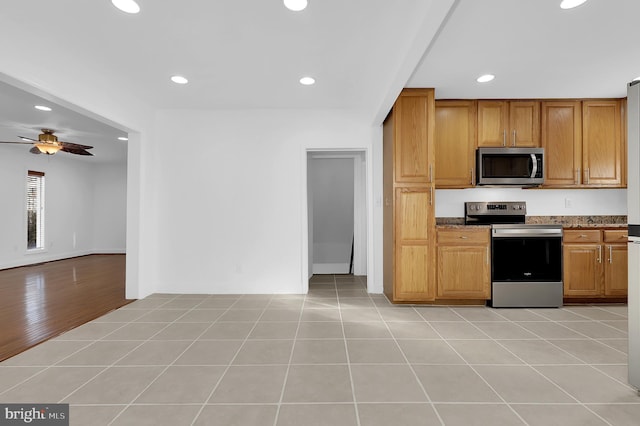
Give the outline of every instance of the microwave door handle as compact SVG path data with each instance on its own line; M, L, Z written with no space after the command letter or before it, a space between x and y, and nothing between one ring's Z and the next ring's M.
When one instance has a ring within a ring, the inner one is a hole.
M529 176L533 179L536 176L538 167L537 162L536 155L532 153L533 154L530 154L532 162L532 169L531 176Z

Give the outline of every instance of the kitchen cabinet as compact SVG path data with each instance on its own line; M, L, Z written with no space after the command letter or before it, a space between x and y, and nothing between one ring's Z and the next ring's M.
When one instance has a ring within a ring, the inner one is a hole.
M400 95L383 125L383 192L384 196L383 219L383 238L384 292L392 302L427 302L435 300L435 245L433 241L435 233L434 194L434 134L435 106L433 89L404 89Z
M624 187L626 183L624 162L626 157L623 136L625 135L622 115L624 104L621 100L583 101L542 101L542 146L545 150L545 187Z
M443 228L437 230L437 299L455 299L459 300L472 299L491 299L490 235L490 230L486 228L453 229Z
M477 147L540 147L540 101L535 101L503 100L499 101L487 100L479 100L477 104L477 124L478 128Z
M564 273L564 298L593 298L626 297L627 293L627 230L617 230L580 229L578 230L565 230L563 239Z
M545 151L545 187L561 186L559 187L577 186L580 182L580 175L582 168L582 103L578 101L544 101L541 106L542 112L542 131L541 144Z
M466 188L474 186L476 138L476 101L468 100L437 100L435 104L435 184L437 188Z
M594 186L621 186L623 181L622 176L622 140L621 136L622 126L622 105L621 100L599 100L595 101L583 101L582 110L583 133L582 148L582 161L583 165L582 180L583 184Z

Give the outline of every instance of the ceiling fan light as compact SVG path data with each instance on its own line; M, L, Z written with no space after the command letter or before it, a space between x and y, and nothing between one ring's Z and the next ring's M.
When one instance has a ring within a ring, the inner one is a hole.
M140 8L138 4L133 0L111 0L113 5L120 10L126 13L135 14L140 12Z
M35 145L41 153L49 155L53 155L57 153L62 147L58 145L45 143L39 143Z

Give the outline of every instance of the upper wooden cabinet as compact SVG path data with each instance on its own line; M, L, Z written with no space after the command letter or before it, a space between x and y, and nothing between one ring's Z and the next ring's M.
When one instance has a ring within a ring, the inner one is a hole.
M622 105L620 100L599 100L597 101L584 101L582 110L583 120L583 144L582 148L583 166L583 183L588 185L605 186L622 186L622 162L621 123Z
M580 101L543 101L542 106L542 136L541 140L542 146L545 150L545 186L573 186L579 184L582 165L582 105Z
M540 101L500 101L480 100L477 104L477 120L478 132L477 147L499 147L503 146L516 147L540 147Z
M542 101L542 145L545 149L545 187L623 187L626 183L624 176L624 154L622 114L623 104L621 100L599 100L595 101Z
M435 183L437 188L465 188L474 186L476 137L476 101L458 100L443 100L435 102L435 135L434 139L435 151Z
M393 110L396 122L394 124L394 133L395 181L407 183L432 183L434 178L433 147L431 141L433 137L434 121L434 91L430 89L404 89L394 105Z

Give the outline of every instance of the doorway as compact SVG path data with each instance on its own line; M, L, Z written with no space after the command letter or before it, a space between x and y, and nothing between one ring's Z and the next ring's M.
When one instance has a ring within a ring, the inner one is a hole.
M308 230L308 277L329 274L350 274L356 276L367 276L367 218L366 157L364 151L308 151L307 156L307 208Z

